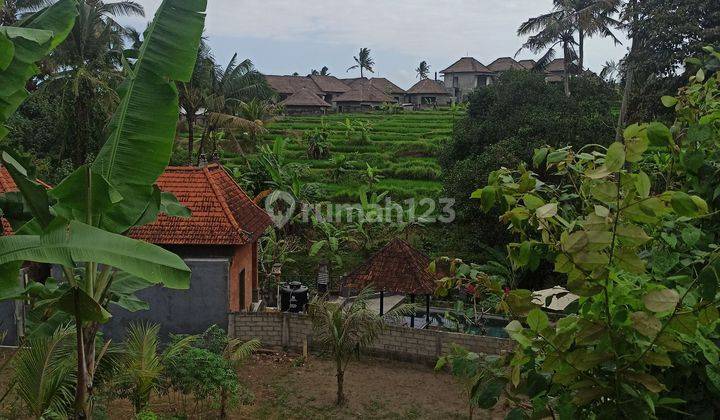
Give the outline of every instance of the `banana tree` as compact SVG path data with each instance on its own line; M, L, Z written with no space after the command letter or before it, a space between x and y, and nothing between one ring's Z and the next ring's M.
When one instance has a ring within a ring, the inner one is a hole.
M18 186L25 210L33 218L16 228L16 235L0 238L0 298L25 298L31 294L43 297L37 304L50 313L72 317L76 325L77 373L74 410L76 418L89 418L91 411L91 398L96 365L103 352L96 353L96 336L100 325L111 318L107 309L111 301L137 307L136 291L154 284L177 289L189 289L190 270L178 256L159 247L123 236L130 228L154 221L160 212L175 216L187 216L188 212L170 195L161 192L154 184L169 163L178 116L178 94L175 83L190 80L204 23L206 0L164 0L147 30L136 60L131 64L126 62L126 79L119 90L121 101L108 127L109 137L93 163L81 166L50 191L35 181L26 167L11 151L4 150L0 159ZM63 278L59 287L43 290L43 285L33 284L25 290L18 289L17 273L23 261L55 264L62 268ZM4 77L0 81L0 103L9 102L5 93L22 80ZM58 3L74 5L73 1L65 0Z

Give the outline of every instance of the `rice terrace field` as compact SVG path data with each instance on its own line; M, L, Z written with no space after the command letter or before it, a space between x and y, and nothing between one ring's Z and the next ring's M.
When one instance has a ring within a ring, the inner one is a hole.
M308 165L308 170L303 172L302 181L315 182L321 185L327 199L336 202L356 201L358 192L364 186L363 177L367 170L367 165L377 170L380 177L374 189L378 191L386 191L396 200L414 197L436 197L442 188L440 177L441 170L436 157L437 152L442 143L450 137L455 120L461 117L460 112L445 109L433 110L409 111L393 114L380 112L355 114L333 114L322 116L285 116L269 125L263 143L271 143L275 138L282 137L289 139L285 156L288 162ZM303 139L303 134L324 126L329 133L330 159L310 159L306 151L307 146ZM356 130L349 134L344 126L347 120L356 123L368 124L368 142L357 141L360 135ZM350 162L348 171L336 179L331 176L337 155L344 155ZM226 154L225 165L230 168L245 161L242 156L230 157Z

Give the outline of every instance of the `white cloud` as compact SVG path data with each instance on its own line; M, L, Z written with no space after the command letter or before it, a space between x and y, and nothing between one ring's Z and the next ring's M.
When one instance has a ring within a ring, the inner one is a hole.
M360 47L368 47L375 51L431 60L436 64L432 69L439 70L467 53L487 64L498 56L513 56L523 42L516 34L517 26L527 18L548 11L552 6L552 0L349 0L342 1L316 0L295 1L285 0L209 0L206 30L213 45L213 38L233 38L238 40L238 49L242 49L242 39L267 40L267 49L273 49L273 43L305 41L309 43L348 47L353 52ZM591 40L586 48L587 62L596 71L608 59L617 59L623 55L624 47L614 47L610 40ZM139 0L147 9L149 19L159 5L160 0ZM400 73L399 69L385 69L387 73ZM413 68L417 63L408 63L406 67ZM325 61L332 62L336 58L328 57ZM521 52L523 57L532 55Z

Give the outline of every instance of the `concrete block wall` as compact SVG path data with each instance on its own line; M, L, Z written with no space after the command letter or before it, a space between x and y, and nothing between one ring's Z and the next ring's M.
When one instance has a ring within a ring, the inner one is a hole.
M434 364L438 357L449 352L453 344L459 345L477 353L496 354L511 350L513 346L511 340L486 336L480 336L431 330L420 330L403 327L390 326L380 335L366 352L378 356L396 360ZM229 331L234 332L235 336L243 340L258 338L266 348L280 348L300 351L306 339L310 348L317 348L312 341L312 324L308 317L300 314L276 313L239 313L230 315L230 326Z

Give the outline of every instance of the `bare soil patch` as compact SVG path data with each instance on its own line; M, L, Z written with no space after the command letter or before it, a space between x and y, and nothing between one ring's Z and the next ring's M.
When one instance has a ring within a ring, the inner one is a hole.
M366 357L351 361L345 376L345 385L347 404L341 407L335 406L336 384L334 361L311 355L306 361L300 356L283 353L257 354L238 372L241 382L251 390L253 397L251 401L232 409L228 416L233 419L468 419L468 410L460 385L446 372L434 372L432 368L427 366ZM162 419L178 419L182 411L177 394L153 397L150 409ZM103 404L96 417L112 419L130 419L134 417L131 404L124 400L113 400ZM22 417L21 402L11 398L4 401L2 415L14 418ZM212 409L198 411L190 409L188 418L207 419L218 418L219 411ZM474 419L504 419L504 406L492 412L475 411ZM0 377L3 390L11 373L7 368ZM4 355L0 351L0 363Z

